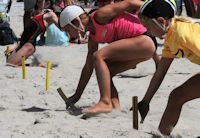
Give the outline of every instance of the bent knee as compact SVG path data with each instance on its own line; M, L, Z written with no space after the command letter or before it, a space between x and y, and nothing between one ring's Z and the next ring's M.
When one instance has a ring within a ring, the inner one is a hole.
M142 47L146 50L144 50L145 52L146 58L152 58L152 57L154 54L156 50L156 47L152 39L148 36L145 36L145 34L141 40L141 46L144 46Z
M34 46L32 44L28 43L27 43L22 47L28 52L34 52L35 50Z
M93 60L94 62L100 60L104 60L105 59L102 53L98 51L94 52L93 56Z

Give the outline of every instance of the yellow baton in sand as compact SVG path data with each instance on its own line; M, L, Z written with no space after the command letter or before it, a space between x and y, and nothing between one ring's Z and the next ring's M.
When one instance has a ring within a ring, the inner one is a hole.
M22 56L22 78L25 79L26 79L26 73L25 62L25 58L26 57Z
M51 65L51 61L48 61L47 65L46 74L46 91L50 90L49 89L49 85L50 71Z
M133 117L133 128L138 130L138 97L137 96L133 96L132 99L132 103Z

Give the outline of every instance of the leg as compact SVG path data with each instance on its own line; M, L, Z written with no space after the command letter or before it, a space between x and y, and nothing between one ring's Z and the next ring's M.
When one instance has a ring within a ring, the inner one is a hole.
M93 107L87 109L86 112L91 113L107 112L111 112L112 108L111 95L111 77L109 68L107 64L107 63L118 62L122 62L133 61L136 63L138 63L142 60L151 58L155 50L155 47L153 42L151 38L147 36L142 35L134 38L120 40L112 43L108 46L101 49L94 54L94 65L96 73L100 91L100 100L98 104ZM117 66L121 69L123 67Z
M112 64L107 63L109 67L110 73L112 78L117 74L125 71L129 69L131 69L136 68L137 62L136 64L135 60L131 61L121 62L110 63ZM120 109L120 103L117 90L116 91L116 87L115 87L113 82L111 78L111 100L113 108L118 109ZM144 59L144 58L140 60L138 60L138 63L142 62L143 61L148 60L149 59Z
M180 115L181 109L184 103L185 103L196 98L200 98L200 84L199 86L200 78L200 74L197 74L188 80L183 84L179 87L172 91L172 93L170 94L167 106L163 115L159 126L159 130L160 130L162 134L166 135L170 135L171 132L175 126L178 120Z
M160 55L157 55L156 51L153 56L153 59L155 63L156 69L157 69L159 61L160 61L161 57L158 56Z
M109 63L108 67L109 66L110 73L112 78L115 76L117 74L132 68L135 68L137 63L136 63L133 61L130 61L126 62L121 62L113 63L110 65ZM112 79L111 79L111 97L112 107L115 109L120 109L120 103L117 90L114 84Z
M120 109L120 104L117 90L114 84L112 78L111 81L111 96L112 108L116 109Z
M30 43L25 43L25 45L20 49L16 52L17 51L13 51L8 60L8 64L9 63L16 65L21 65L21 62L22 56L26 56L24 57L27 58L34 53L35 49L33 45Z

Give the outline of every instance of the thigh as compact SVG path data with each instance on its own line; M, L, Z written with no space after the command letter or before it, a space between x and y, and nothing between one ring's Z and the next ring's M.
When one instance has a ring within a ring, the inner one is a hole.
M137 60L132 60L120 62L114 62L108 63L108 67L111 75L112 77L119 73L126 71L130 69L135 69L137 64L145 60L146 59L139 59Z
M98 54L99 54L106 60L110 62L119 61L136 60L134 59L148 58L152 57L155 51L155 46L151 38L145 35L143 35L136 37L132 38L119 40L111 43L107 46L99 50L98 49Z

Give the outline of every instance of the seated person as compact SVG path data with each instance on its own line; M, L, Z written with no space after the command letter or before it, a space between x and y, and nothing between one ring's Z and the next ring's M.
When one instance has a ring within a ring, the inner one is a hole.
M53 23L58 24L58 19L55 13L52 11L47 10L47 11L44 12L38 15L32 17L30 22L27 26L23 32L19 45L13 50L8 58L8 63L19 66L20 64L21 66L21 57L24 56L27 58L33 54L35 52L36 48L36 39L41 33L45 32L47 27Z

